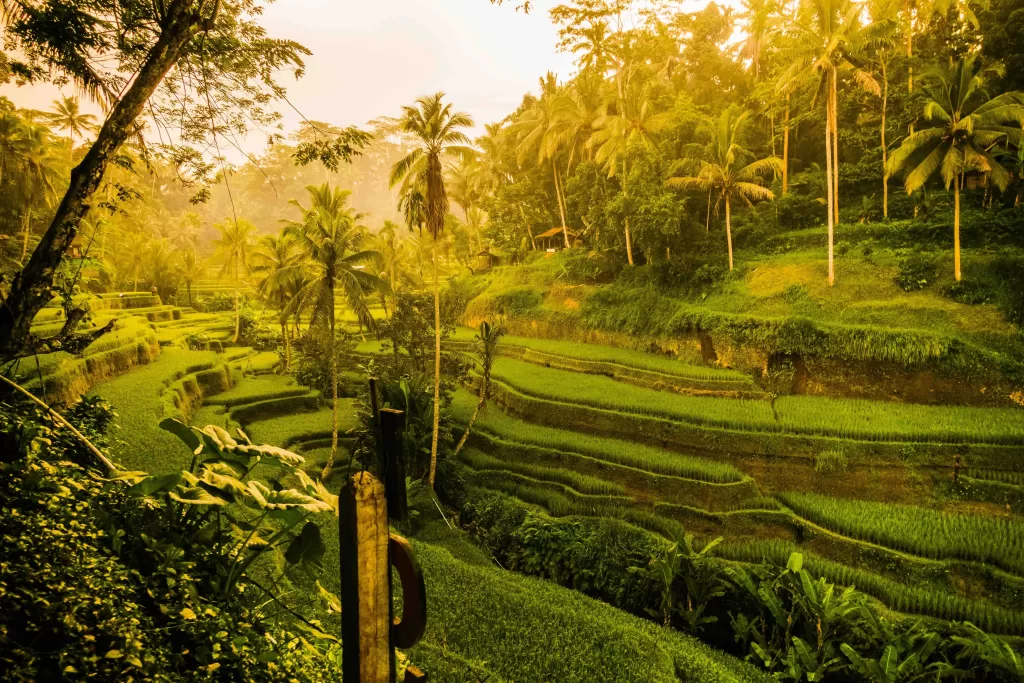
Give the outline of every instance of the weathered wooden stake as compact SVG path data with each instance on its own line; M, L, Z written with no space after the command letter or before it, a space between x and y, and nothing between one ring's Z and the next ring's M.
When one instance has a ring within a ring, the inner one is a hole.
M402 411L384 408L378 411L381 433L382 474L385 486L389 519L404 522L407 518L407 497L405 477L405 467L401 433L404 428L404 415Z

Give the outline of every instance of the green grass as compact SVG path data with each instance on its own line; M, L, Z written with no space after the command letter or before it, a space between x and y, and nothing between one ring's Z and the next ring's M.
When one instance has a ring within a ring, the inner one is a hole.
M424 640L425 646L444 644L448 650L463 658L486 663L487 669L502 677L522 683L581 683L656 682L675 683L680 680L693 683L768 680L753 668L677 632L669 630L552 583L458 560L447 549L413 540L413 544L425 576L431 615Z
M460 459L475 470L483 470L504 471L548 482L554 482L567 486L580 493L595 495L625 495L625 489L619 484L571 470L549 467L508 459L494 457L473 448L467 448L460 453Z
M177 378L201 368L212 366L218 359L217 353L166 348L154 362L114 379L99 384L89 393L104 397L117 412L117 431L112 433L115 443L111 450L115 460L129 469L157 472L167 472L187 467L191 454L186 446L175 436L159 428L158 424L163 417L165 400L162 394L165 388Z
M245 377L229 390L207 399L206 404L211 405L219 405L229 407L268 399L302 395L308 392L308 388L296 384L294 379L288 376L271 375L273 376Z
M300 442L329 436L332 429L332 411L329 407L317 411L283 416L252 422L245 431L254 442L284 447L289 447ZM339 433L343 434L349 429L357 425L354 402L352 399L339 399Z
M956 558L993 564L1024 575L1024 522L1018 518L1013 519L949 513L908 505L837 499L817 494L791 492L778 494L779 499L802 517L843 535L921 556L939 559Z
M492 402L485 413L481 413L473 427L504 440L572 453L577 453L601 460L654 473L721 484L733 483L743 480L743 474L731 465L663 450L628 441L532 424L505 414ZM458 421L468 422L476 401L468 392L459 391L452 402L452 413Z
M1014 445L1024 442L1024 411L1010 408L987 408L960 406L929 406L889 402L788 395L776 400L774 412L770 401L677 395L638 387L605 377L546 368L510 358L498 358L491 373L494 378L521 393L552 401L577 404L619 412L680 421L703 426L750 431L786 432L880 441L898 440L952 443L988 443Z

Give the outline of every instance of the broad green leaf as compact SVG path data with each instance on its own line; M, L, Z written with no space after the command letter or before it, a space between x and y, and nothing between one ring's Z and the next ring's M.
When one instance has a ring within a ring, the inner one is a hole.
M898 664L898 653L897 649L894 645L890 644L885 649L879 661L879 665L882 671L886 676L888 680L893 680Z
M268 445L263 445L259 446L245 446L240 448L250 454L257 453L273 460L280 465L291 467L296 467L304 463L305 459L301 456L285 449Z
M287 489L275 492L259 481L249 481L249 491L262 507L271 510L297 509L312 512L324 512L332 510L330 505L293 489Z
M189 448L194 454L198 454L201 444L200 438L190 427L175 419L171 418L166 418L159 423L159 427L179 437Z
M168 495L174 500L180 503L192 505L224 505L228 502L223 498L214 495L205 489L195 486L196 487L180 488L169 492Z
M193 621L197 619L195 612L191 608L185 607L180 612L180 616L184 619L189 621Z
M326 547L322 540L319 526L312 522L307 522L303 527L300 533L291 543L285 553L285 559L290 564L303 564L315 567L321 567L323 557L326 551Z
M321 583L317 579L316 583L321 599L328 609L328 613L340 613L342 610L341 602L339 597L327 589L323 587Z
M126 481L133 485L152 475L148 472L142 471L122 471L106 480L107 481Z
M182 473L175 473L149 476L137 482L126 490L127 494L134 497L142 497L149 496L170 491L178 485L182 478Z
M236 477L233 469L226 465L218 463L212 464L204 464L199 476L200 481L219 490L230 493L234 495L249 495L249 490L247 486Z
M801 571L803 566L803 558L802 553L792 552L787 562L787 570L795 573Z
M239 444L235 440L225 429L215 425L208 425L202 429L202 433L209 437L216 445L219 450L231 450L237 448Z
M816 665L813 654L805 641L801 638L793 636L792 640L795 651L800 659L804 669L812 671L816 668Z

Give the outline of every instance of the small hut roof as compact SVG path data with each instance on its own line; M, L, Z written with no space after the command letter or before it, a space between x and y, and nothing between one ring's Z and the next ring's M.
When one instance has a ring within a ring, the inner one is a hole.
M558 227L554 227L545 232L540 234L535 237L538 238L546 238L555 236L561 234L564 228ZM568 231L569 235L572 236L575 234L571 231Z

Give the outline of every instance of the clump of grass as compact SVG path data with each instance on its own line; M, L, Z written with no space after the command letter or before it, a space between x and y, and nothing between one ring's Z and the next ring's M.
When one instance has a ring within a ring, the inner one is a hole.
M926 557L941 559L957 558L994 564L1019 574L1024 573L1024 522L1019 520L973 515L947 513L909 505L838 499L812 493L779 493L779 499L799 515L840 534Z
M815 456L815 470L818 474L825 475L835 475L845 473L848 466L848 460L843 450L831 449L822 452Z

